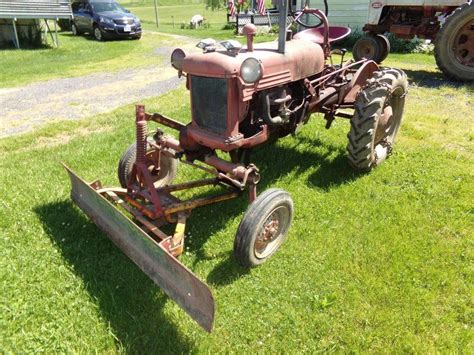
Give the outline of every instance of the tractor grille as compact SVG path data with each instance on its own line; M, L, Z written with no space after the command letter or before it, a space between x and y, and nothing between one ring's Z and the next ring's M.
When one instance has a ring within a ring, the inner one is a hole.
M115 24L122 25L130 25L134 23L134 20L132 19L118 19L114 20Z
M206 128L217 133L225 133L227 126L227 90L226 79L202 77L198 76L191 76L191 90L193 117L194 121L202 128Z

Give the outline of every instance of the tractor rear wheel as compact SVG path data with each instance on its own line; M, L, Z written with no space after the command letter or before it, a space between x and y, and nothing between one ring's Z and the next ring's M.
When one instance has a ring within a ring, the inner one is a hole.
M235 258L239 264L245 267L252 267L260 265L275 253L286 238L288 232L293 218L293 202L290 196L286 191L279 189L268 189L257 197L255 201L250 204L238 228L234 241L234 254Z
M353 48L353 56L356 61L362 60L364 58L375 61L377 63L382 62L388 55L390 49L388 39L382 35L374 35L370 34L359 39L355 44Z
M448 77L456 80L465 81L474 81L474 2L463 4L449 15L437 35L435 41L435 58L438 66L443 73Z
M369 171L384 161L390 154L402 120L408 84L407 78L404 72L396 69L388 68L374 73L363 90L359 94L355 104L355 111L351 121L351 126L348 136L348 159L351 166L360 171Z
M164 152L159 153L157 149L149 146L148 145L146 155L146 164L152 176L155 188L161 187L170 183L175 177L177 173L178 160L172 157L170 153ZM120 184L123 188L126 188L132 172L132 169L136 159L136 143L130 145L123 154L118 165L118 177ZM161 164L157 170L156 163L159 154L160 154L159 160Z

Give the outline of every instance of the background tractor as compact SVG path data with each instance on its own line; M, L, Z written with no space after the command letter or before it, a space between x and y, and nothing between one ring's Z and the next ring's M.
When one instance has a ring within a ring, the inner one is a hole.
M390 44L385 34L390 33L400 38L411 39L416 36L434 41L436 62L441 71L449 78L462 81L474 81L474 5L472 1L458 0L371 0L369 6L368 22L363 28L367 35L358 40L353 47L353 56L357 61L364 57L373 60L378 63L382 62L387 56L390 50Z
M255 26L248 23L243 30L248 42L245 47L233 40L218 42L210 39L200 41L197 46L202 51L188 55L181 49L174 50L170 61L180 77L184 75L190 95L192 122L183 123L158 113L146 113L143 105L137 105L135 115L136 141L126 149L118 165L118 174L121 187L104 188L98 180L88 185L67 167L72 183L72 199L142 270L206 330L212 330L214 315L214 301L210 289L176 259L184 250L186 221L194 208L236 198L247 193L249 206L242 219L234 238L234 259L245 268L262 264L278 250L288 234L294 214L294 205L290 195L284 190L271 188L257 195L260 173L251 156L252 149L291 134L297 134L315 112L322 113L328 129L336 118L350 119L347 149L349 164L357 170L368 171L383 162L391 153L402 118L407 90L407 78L400 69L380 68L372 60L344 60L345 50L331 50L332 43L349 35L349 27L330 27L324 10L306 8L294 15L294 21L307 29L293 35L287 22L287 1L281 1L279 38L277 42L254 44ZM209 178L173 184L179 162L208 173ZM183 199L178 196L179 191L212 186L210 193L193 198ZM152 121L176 131L176 136L170 136L158 127L151 131L148 126ZM165 224L175 224L174 234L169 235L160 228ZM311 25L305 20L314 17Z

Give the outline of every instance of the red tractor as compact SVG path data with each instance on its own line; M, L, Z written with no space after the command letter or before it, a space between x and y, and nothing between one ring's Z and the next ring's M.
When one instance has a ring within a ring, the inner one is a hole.
M380 68L375 62L365 59L344 61L344 50L331 50L332 43L351 33L347 27L330 27L324 11L306 8L293 16L295 21L303 26L310 27L303 19L312 16L317 20L315 25L294 35L286 27L287 2L282 0L280 15L280 32L278 42L254 44L255 25L245 25L244 33L247 37L246 48L233 40L217 43L211 40L203 40L197 45L203 52L187 55L179 48L172 53L171 62L179 76L185 76L191 102L192 121L185 124L157 113L146 113L142 105L136 106L136 142L127 149L120 160L118 170L121 188L104 188L98 181L88 184L67 168L72 182L72 198L95 223L158 285L206 330L211 331L214 317L214 302L209 288L176 259L182 253L185 240L185 223L194 208L236 198L247 192L249 206L238 228L234 241L235 260L246 268L260 265L276 252L287 236L294 215L294 205L289 194L283 190L272 188L257 194L260 177L258 167L251 163L250 151L265 143L295 133L308 122L313 112L323 113L328 129L336 117L350 120L347 150L349 164L357 170L368 171L380 164L390 155L402 118L407 90L407 78L400 69ZM179 162L207 172L211 178L172 185ZM176 196L175 192L209 185L220 187L223 192L182 201ZM177 131L177 137L166 136L160 128L150 131L148 126L151 120ZM159 228L165 224L176 224L174 235L167 235ZM339 55L341 64L332 64Z
M436 62L441 71L448 77L460 81L474 81L474 3L470 0L371 0L369 5L368 22L362 29L368 34L356 42L353 49L354 59L358 60L364 57L373 60L378 63L382 62L390 52L390 43L384 33L391 33L399 38L412 39L416 36L434 41Z

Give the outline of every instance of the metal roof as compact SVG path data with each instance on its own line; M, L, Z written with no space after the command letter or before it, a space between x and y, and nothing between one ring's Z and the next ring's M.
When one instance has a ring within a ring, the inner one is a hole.
M0 0L0 19L47 19L72 18L71 6L68 0Z

